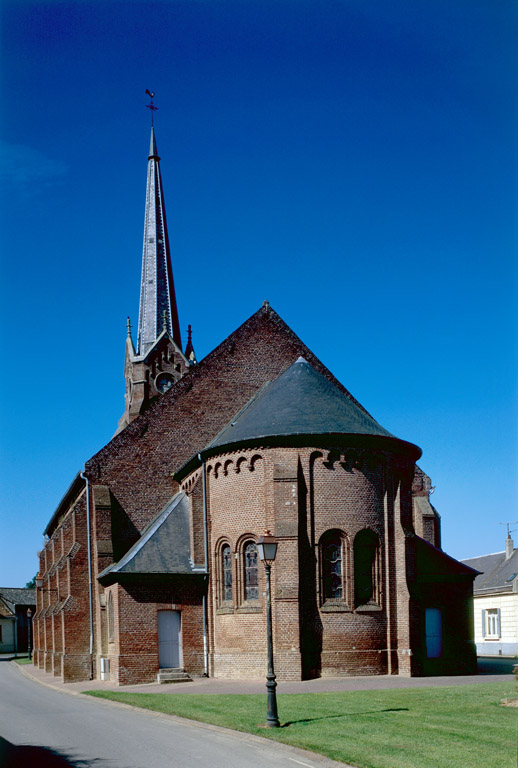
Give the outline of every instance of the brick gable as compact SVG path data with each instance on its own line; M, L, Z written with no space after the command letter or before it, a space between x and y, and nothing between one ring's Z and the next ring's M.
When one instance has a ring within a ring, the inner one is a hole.
M107 485L136 528L142 530L165 504L177 488L170 475L215 437L239 409L244 406L260 387L287 369L299 356L303 357L358 405L354 398L266 302L262 307L148 409L87 462L85 471L93 483Z

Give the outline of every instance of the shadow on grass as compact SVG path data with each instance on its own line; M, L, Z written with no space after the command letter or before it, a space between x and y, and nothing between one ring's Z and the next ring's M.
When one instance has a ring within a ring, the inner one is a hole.
M0 768L93 768L97 767L100 768L102 761L96 758L91 759L75 758L65 754L49 748L29 745L16 746L0 736Z
M348 718L365 715L374 715L388 712L405 712L409 711L409 708L402 708L389 708L381 710L372 710L363 712L343 713L332 715L328 715L321 717L300 719L295 721L289 721L281 725L281 727L288 727L288 726L300 723L306 723L335 718Z

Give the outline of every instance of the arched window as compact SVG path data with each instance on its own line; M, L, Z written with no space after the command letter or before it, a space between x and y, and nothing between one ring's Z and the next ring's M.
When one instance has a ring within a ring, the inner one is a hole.
M250 541L246 543L243 549L244 557L244 597L246 601L259 600L258 581L258 554L256 544Z
M345 598L345 563L344 540L342 534L338 531L330 531L322 537L320 550L321 552L322 574L322 594L323 602L328 601L343 601Z
M355 607L370 604L380 605L380 546L379 537L371 530L365 529L357 533L354 542L354 577Z
M233 598L232 571L232 552L229 545L225 544L221 550L221 598L223 602L232 602Z
M108 597L108 638L109 642L114 642L114 620L113 599L113 595L111 590Z

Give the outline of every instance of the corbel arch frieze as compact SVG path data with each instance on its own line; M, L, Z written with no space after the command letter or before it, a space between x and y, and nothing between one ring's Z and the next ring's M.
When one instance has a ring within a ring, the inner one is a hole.
M258 465L259 461L263 462L263 458L262 455L258 454L254 454L251 458L249 462L249 469L251 472L255 471L256 465Z
M386 464L390 455L383 451L374 451L361 448L337 449L332 449L321 451L316 451L310 455L310 465L313 466L320 457L322 460L322 465L327 469L333 471L341 467L345 471L350 473L355 470L362 471L372 470Z
M181 490L188 496L190 495L198 483L201 477L201 469L198 469L187 478L181 486Z
M207 465L207 476L211 475L216 479L229 476L231 473L238 474L242 472L246 469L251 472L255 471L258 462L263 461L263 456L260 454L255 454L250 457L241 454L237 459L228 457L219 459L215 462Z
M235 464L235 470L236 474L240 473L242 469L246 467L247 465L247 458L244 456L240 456L237 460Z

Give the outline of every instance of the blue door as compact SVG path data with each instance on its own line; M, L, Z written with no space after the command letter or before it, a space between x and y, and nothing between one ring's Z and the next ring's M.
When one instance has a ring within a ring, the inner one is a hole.
M427 658L439 658L442 654L442 613L440 609L436 608L427 608L425 614L425 628L426 642Z

